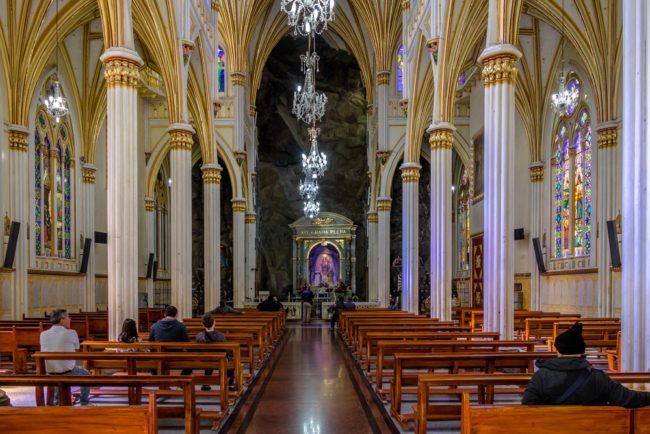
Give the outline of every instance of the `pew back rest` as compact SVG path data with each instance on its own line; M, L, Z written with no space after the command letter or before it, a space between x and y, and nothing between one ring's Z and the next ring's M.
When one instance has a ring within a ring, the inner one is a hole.
M157 433L157 421L149 408L141 406L102 406L100 407L9 407L0 409L0 424L4 432L11 433L34 434L46 433L55 434L107 434L125 433L132 434L150 434Z

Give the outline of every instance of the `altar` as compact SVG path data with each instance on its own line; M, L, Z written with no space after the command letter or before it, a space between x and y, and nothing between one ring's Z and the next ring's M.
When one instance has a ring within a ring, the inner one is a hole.
M334 289L341 281L352 293L356 293L356 231L357 227L350 219L335 213L320 212L318 217L313 219L302 217L289 226L293 232L293 291L297 295L304 281L311 287L326 286Z

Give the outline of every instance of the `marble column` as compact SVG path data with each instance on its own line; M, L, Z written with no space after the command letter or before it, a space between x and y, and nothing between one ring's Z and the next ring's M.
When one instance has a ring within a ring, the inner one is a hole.
M246 288L245 296L252 301L255 299L255 280L256 258L256 213L253 211L249 211L245 213L245 228L246 250L245 284Z
M368 297L367 301L376 301L378 298L378 284L377 275L378 271L377 262L377 247L378 225L378 221L379 219L377 211L372 210L368 212L367 216L368 226L368 293Z
M542 311L540 276L532 240L534 238L540 238L540 249L543 227L543 214L545 209L547 209L544 205L544 163L540 161L529 165L531 182L530 191L530 201L531 205L530 214L530 221L529 252L531 264L531 276L530 311Z
M378 222L377 251L377 284L378 298L380 303L380 307L387 307L390 299L390 219L391 203L392 199L389 197L379 197L377 200Z
M402 231L402 309L414 313L419 313L418 305L419 265L419 182L421 165L412 162L403 164L400 168L402 172L401 174L403 190Z
M431 125L428 130L430 134L431 166L430 209L436 211L431 213L431 222L430 233L431 295L430 312L431 318L437 318L443 321L451 321L452 281L452 265L454 257L452 247L452 224L451 219L453 211L452 190L452 150L455 127L447 122Z
M600 124L596 129L598 136L598 161L597 207L598 230L597 249L598 283L599 287L597 293L598 317L614 317L615 306L613 282L611 268L611 258L608 239L607 222L615 219L617 215L616 199L617 195L619 178L617 172L617 155L618 121L614 121Z
M204 310L208 311L215 308L219 305L220 299L221 268L220 213L220 184L222 167L217 164L205 164L202 166L204 187L204 274L205 278L204 295Z
M485 49L478 60L485 66L482 73L485 85L485 177L484 210L484 330L488 332L500 332L502 340L513 340L514 328L514 161L515 135L515 81L517 73L516 63L521 54L514 46L507 44L494 44Z
M242 308L245 301L245 270L246 266L245 262L246 258L245 228L245 214L247 206L247 200L240 197L232 198L233 218L233 299L234 307L238 308Z
M88 256L88 265L84 282L84 311L93 313L96 309L95 284L95 241L94 237L95 229L95 180L96 166L86 163L82 165L82 185L83 205L83 227L82 232L84 240L90 238L92 241L89 253L84 251L84 255ZM79 248L84 248L83 244Z
M179 320L192 317L192 227L191 153L193 142L192 136L195 130L187 124L175 123L168 127L170 145L171 187L171 281L171 295L172 305L178 309Z
M378 150L383 151L387 151L389 148L389 124L388 120L389 116L389 97L390 75L390 71L382 71L377 74L378 91L376 104L375 104L377 111L377 128Z
M648 134L650 127L646 114L650 111L648 95L650 91L650 71L647 66L650 59L648 48L650 42L647 30L650 25L650 7L645 0L628 0L623 11L623 64L622 69L623 99L622 158L622 268L621 351L620 365L623 372L647 372L650 368L650 346L647 342L650 338L650 246L650 226L648 220L650 209L650 173L648 167L650 140ZM606 236L606 230L600 224L600 237Z
M29 199L29 165L29 147L28 142L29 130L24 127L12 124L9 128L9 155L10 167L9 178L10 210L9 214L11 221L20 223L17 246L13 264L14 272L11 280L12 290L11 316L13 320L22 320L23 314L27 315L30 304L30 295L28 279L29 257L29 245L27 233L28 229L30 204Z
M154 198L148 197L144 197L145 205L147 240L146 262L148 266L149 256L152 252L154 255L154 261L158 261L157 254L157 249L155 244L156 214L154 210L155 204ZM146 280L146 284L148 303L149 308L154 308L154 278L157 277L153 275L154 270L152 266L152 276Z
M245 131L246 127L245 123L246 109L249 105L246 101L245 95L246 91L245 85L246 79L246 75L241 72L234 72L230 74L233 87L234 113L234 150L236 157L238 153L245 153Z
M124 47L113 47L106 50L99 59L106 65L105 76L107 87L107 178L108 291L109 341L117 341L124 318L138 318L138 270L139 266L138 249L138 195L137 98L138 68L142 65L142 61L135 50Z

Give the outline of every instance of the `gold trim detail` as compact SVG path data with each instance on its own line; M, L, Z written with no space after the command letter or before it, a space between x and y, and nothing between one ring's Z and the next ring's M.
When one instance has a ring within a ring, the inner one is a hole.
M192 137L192 133L188 131L184 130L173 130L169 132L170 139L170 150L180 150L191 151L193 143Z
M382 201L377 201L377 211L380 212L390 212L391 208L391 201L387 200L380 200Z
M246 213L247 203L243 201L238 201L232 203L233 212L235 213L239 212L242 213Z
M403 11L409 10L410 6L410 0L402 0L401 2L401 6Z
M153 212L154 208L154 200L150 199L145 199L145 211L148 212Z
M598 273L598 268L587 268L583 269L575 269L563 270L549 271L545 273L540 273L540 276L544 276L567 275L573 275L590 274L594 274Z
M44 270L40 269L28 269L28 275L42 275L61 276L84 277L86 276L86 273L71 272L63 271Z
M331 218L316 218L311 221L311 225L331 225L336 223L336 220L335 220Z
M488 58L483 61L484 67L482 73L482 77L485 83L485 87L487 87L498 84L509 84L514 86L518 70L516 67L517 60L515 56L508 54L500 54L493 57Z
M245 75L241 73L233 73L229 76L231 77L231 81L233 86L244 86L245 84Z
M368 111L368 115L371 116L373 116L373 106L371 105L367 107Z
M367 219L368 217L368 223L378 223L378 214L376 213L371 213L373 214L368 214Z
M15 268L12 268L0 267L0 274L9 274L15 271Z
M82 170L82 182L86 184L93 184L95 183L96 175L95 176L96 169L91 168L87 167L83 167Z
M403 169L402 170L401 176L403 184L404 183L417 183L419 182L420 174L420 169L415 167L408 167Z
M612 267L614 266L610 267L610 270L613 272L620 272L622 271L622 267Z
M599 136L597 141L598 145L598 149L610 148L611 147L613 148L617 146L617 128L612 128L610 129L604 129L597 132Z
M28 133L20 131L9 131L9 147L14 150L28 152L28 138L27 140Z
M220 185L221 179L221 170L214 168L204 168L202 177L204 184L215 184Z
M453 131L444 129L432 131L429 139L430 147L431 151L438 149L447 149L451 150L452 148L454 138L453 137Z
M212 0L211 3L211 9L217 12L218 14L219 10L219 5L217 0Z
M252 106L250 108L250 116L254 118L256 110L256 108Z
M390 85L390 72L382 72L377 75L378 79L378 84L379 86L384 85Z
M109 88L116 85L123 85L135 88L137 87L139 75L139 65L132 60L120 57L113 57L106 60L105 79Z
M532 166L534 167L530 167L530 174L531 182L534 183L539 182L543 182L544 178L544 166Z
M246 214L245 217L245 224L255 224L256 218L255 214Z
M516 278L529 278L531 277L531 273L515 273L514 276Z

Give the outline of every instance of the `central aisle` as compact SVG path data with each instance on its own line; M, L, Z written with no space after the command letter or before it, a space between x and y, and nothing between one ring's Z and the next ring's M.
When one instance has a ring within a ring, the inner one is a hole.
M222 433L300 433L305 434L348 433L385 433L396 432L394 426L390 430L382 414L364 384L360 380L356 367L351 367L335 333L329 330L329 323L319 322L303 327L298 324L289 324L284 337L261 375L241 406L235 409L222 428Z

